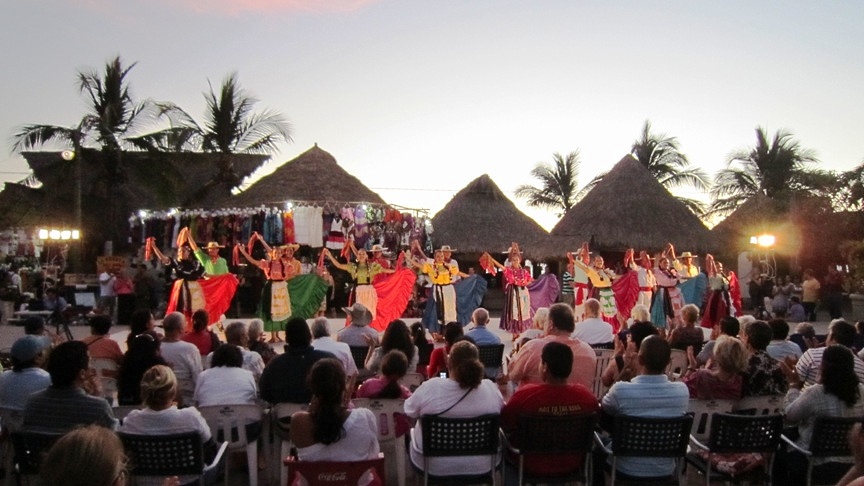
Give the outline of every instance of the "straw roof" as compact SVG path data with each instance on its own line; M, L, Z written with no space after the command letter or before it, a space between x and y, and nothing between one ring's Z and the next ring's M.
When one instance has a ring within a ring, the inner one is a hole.
M504 194L488 175L484 174L474 180L456 194L449 203L432 218L433 232L432 237L436 245L447 244L457 249L460 253L501 252L506 250L513 241L517 241L527 254L534 254L533 247L540 241L548 237L548 233L536 222L516 208L515 204Z
M668 242L673 243L677 251L703 252L712 249L710 232L699 219L665 189L638 160L628 154L622 158L582 200L569 210L553 229L547 248L560 254L577 249L582 242L591 242L592 248L603 251L621 251L631 247L637 250L659 251Z
M44 193L38 189L32 188L22 184L6 182L0 196L0 228L25 227L32 227L44 225L55 226L71 219L71 212L60 207L46 207Z
M270 205L280 202L293 200L300 201L323 201L385 204L384 200L355 177L339 166L333 156L316 145L294 159L283 164L271 174L262 178L239 194L222 200L220 204L228 206L245 206Z

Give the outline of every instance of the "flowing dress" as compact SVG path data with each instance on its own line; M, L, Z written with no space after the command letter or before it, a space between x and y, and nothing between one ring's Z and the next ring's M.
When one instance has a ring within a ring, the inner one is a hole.
M530 294L526 287L533 279L529 270L523 267L516 268L508 267L503 270L503 278L505 282L505 304L499 326L503 329L515 334L525 331L531 324L532 313Z
M683 298L681 292L678 287L678 280L677 273L673 270L665 270L658 268L654 268L654 274L657 285L657 290L655 294L650 308L651 312L651 320L657 328L666 328L669 320L676 322L680 322L681 310L684 304Z

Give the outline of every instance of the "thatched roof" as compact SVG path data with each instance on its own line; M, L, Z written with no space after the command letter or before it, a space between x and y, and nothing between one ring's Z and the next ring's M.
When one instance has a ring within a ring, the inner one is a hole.
M548 233L536 222L517 209L514 203L509 199L504 194L488 175L484 174L473 181L455 195L449 203L432 218L433 230L432 237L436 245L447 244L455 248L461 253L471 253L488 251L492 253L499 253L506 250L514 240L518 242L527 255L534 255L533 248L540 241L548 237Z
M789 220L790 212L788 205L762 195L755 195L742 204L711 230L711 234L720 247L730 254L739 252L750 247L750 237L766 233L772 234L777 238L778 244L782 242L788 243L793 240L798 244L799 237L794 229L794 224Z
M548 243L560 254L577 249L582 242L591 242L592 248L602 251L621 251L631 247L637 250L658 251L668 242L673 243L678 251L708 251L712 248L710 232L701 221L661 185L640 162L628 154L621 159L583 199L568 211L551 232L552 238Z
M60 206L49 207L46 202L43 191L20 184L6 182L0 196L0 228L50 226L59 226L62 222L71 220L71 208Z
M294 159L285 163L269 175L262 178L241 193L220 201L221 205L247 207L262 205L270 205L285 201L327 201L384 204L384 200L379 195L368 188L358 179L339 166L333 156L316 145Z

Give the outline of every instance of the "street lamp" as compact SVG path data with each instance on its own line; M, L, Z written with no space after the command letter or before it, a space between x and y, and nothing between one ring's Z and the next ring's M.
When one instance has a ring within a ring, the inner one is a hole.
M760 235L755 235L750 237L750 244L756 246L757 250L755 253L757 257L760 268L760 273L770 278L776 277L776 260L774 254L774 246L776 242L776 237L771 234L764 233Z

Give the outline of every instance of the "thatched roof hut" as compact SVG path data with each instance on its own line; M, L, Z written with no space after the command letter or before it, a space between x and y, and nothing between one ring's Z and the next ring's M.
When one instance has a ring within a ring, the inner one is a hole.
M227 206L250 207L260 205L269 205L286 201L324 201L384 204L384 200L355 177L339 166L333 156L316 145L294 159L285 163L268 176L264 177L239 194L222 200L220 204Z
M673 243L678 251L706 252L712 248L710 232L699 219L665 189L638 160L628 154L621 159L583 199L568 211L551 232L552 237L545 248L555 254L576 250L582 242L591 242L592 248L602 251L622 251L632 247L637 250L659 251L668 242Z
M456 194L449 203L432 218L433 230L432 237L436 245L445 244L453 246L461 253L501 252L506 250L514 240L523 247L527 257L534 254L533 249L537 243L548 237L548 233L536 222L516 208L515 204L504 194L488 175L484 174L474 180Z
M20 184L6 182L0 196L0 228L51 226L59 226L62 222L71 220L72 214L72 208L61 205L49 207L42 191Z

